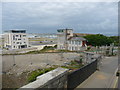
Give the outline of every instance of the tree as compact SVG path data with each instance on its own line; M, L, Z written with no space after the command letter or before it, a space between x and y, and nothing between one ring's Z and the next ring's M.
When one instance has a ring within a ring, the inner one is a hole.
M113 40L110 38L101 34L98 34L94 35L88 35L83 37L86 38L87 41L89 45L96 46L108 45L109 46L112 42L113 44Z
M110 38L114 41L114 45L117 46L119 45L119 36L110 36Z

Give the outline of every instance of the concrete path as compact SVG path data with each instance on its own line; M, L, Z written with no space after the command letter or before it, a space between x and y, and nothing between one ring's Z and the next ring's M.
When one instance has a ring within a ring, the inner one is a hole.
M115 75L117 70L118 62L118 57L105 57L102 62L102 66L100 67L100 71L97 71L93 74L86 80L81 84L76 88L115 88L117 84L118 79Z

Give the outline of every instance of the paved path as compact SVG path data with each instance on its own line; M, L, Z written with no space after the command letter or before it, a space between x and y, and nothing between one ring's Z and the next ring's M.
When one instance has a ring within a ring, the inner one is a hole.
M114 87L118 84L116 84L117 80L117 77L115 75L116 69L117 71L118 61L118 57L105 57L107 58L103 59L101 69L100 67L100 71L97 71L93 74L86 80L81 84L76 88L116 88Z

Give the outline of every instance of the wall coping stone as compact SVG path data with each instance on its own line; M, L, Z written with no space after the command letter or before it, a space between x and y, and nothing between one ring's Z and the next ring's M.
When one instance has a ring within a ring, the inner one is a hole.
M64 68L59 67L55 69L42 75L38 76L36 81L30 83L18 89L19 90L23 90L24 88L28 88L32 90L37 89L43 86L48 82L58 77L60 77L64 75L64 74L68 72L68 69L64 69Z

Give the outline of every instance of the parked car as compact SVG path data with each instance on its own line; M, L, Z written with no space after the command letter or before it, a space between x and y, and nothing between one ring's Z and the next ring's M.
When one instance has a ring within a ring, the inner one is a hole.
M116 73L116 77L117 75L119 78L120 74L120 70L119 69Z

